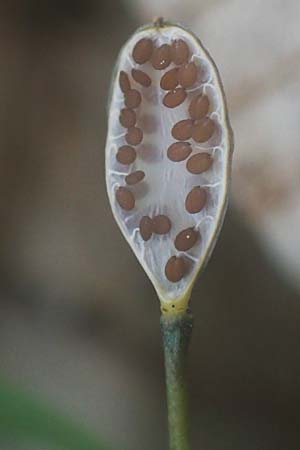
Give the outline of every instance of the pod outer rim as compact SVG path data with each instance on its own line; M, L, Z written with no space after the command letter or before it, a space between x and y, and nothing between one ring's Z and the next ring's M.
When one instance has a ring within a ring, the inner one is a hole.
M216 76L221 95L223 111L224 111L224 125L227 130L227 134L226 147L228 151L227 160L227 168L224 186L224 194L222 207L219 213L217 225L204 255L202 261L183 295L172 300L166 300L163 291L159 289L159 286L149 272L141 262L139 258L138 259L153 285L160 301L162 314L174 314L186 312L188 308L192 290L196 280L205 268L211 256L217 242L221 229L223 225L228 204L231 181L232 165L232 159L234 148L234 135L229 118L227 102L224 88L219 71L215 62L207 49L197 35L181 24L169 21L163 21L146 24L138 28L134 32L121 48L112 74L112 79L109 90L107 106L107 114L109 118L109 111L112 99L113 90L115 86L118 74L120 57L124 49L131 40L134 35L144 31L170 27L182 30L190 35L197 43L204 53L207 59L215 71ZM115 219L121 231L128 243L135 256L137 257L121 227L120 228L118 219L112 210ZM109 200L111 196L107 189Z

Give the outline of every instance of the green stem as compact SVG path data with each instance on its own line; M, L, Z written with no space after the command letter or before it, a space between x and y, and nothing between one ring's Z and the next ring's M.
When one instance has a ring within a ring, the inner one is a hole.
M187 313L182 314L166 315L161 315L161 326L163 338L167 395L170 450L190 450L189 439L189 428L187 399L186 376L186 360L193 322L193 316Z

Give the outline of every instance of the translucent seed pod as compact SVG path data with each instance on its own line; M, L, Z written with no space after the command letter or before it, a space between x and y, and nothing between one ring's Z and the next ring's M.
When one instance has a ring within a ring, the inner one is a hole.
M137 30L120 51L113 78L109 103L109 119L106 149L106 180L108 194L114 216L122 232L153 284L160 300L163 313L181 312L187 309L192 288L197 276L207 263L220 231L227 204L233 146L232 130L229 123L223 88L218 71L211 57L196 36L178 25L160 21ZM151 117L154 126L145 126L145 117ZM177 80L177 70L180 75Z

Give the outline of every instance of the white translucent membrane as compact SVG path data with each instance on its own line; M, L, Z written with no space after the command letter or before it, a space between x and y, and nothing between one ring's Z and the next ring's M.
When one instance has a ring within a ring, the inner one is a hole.
M121 50L116 70L116 77L113 82L106 149L106 176L108 193L113 213L120 228L152 282L163 304L171 302L175 305L189 295L193 282L201 268L205 265L212 250L225 213L231 160L231 130L228 122L224 96L216 68L210 57L193 35L178 26L169 25L159 29L154 27L136 32ZM183 104L173 109L166 108L162 103L165 92L160 87L160 80L163 74L175 66L172 62L165 70L155 70L149 62L142 65L136 64L132 57L133 48L138 41L144 37L152 39L157 47L165 43L170 44L176 39L183 39L188 45L192 54L191 58L199 68L202 78L193 87L187 90L188 96ZM175 141L171 134L171 130L174 124L181 120L189 118L188 107L192 98L202 91L210 98L210 108L209 115L217 124L215 133L208 142L199 145L191 139L193 154L204 151L212 155L213 163L211 169L199 175L193 175L186 170L186 161L172 163L167 156L167 149ZM116 159L116 154L119 147L126 144L125 137L126 131L119 123L119 112L124 106L124 96L119 87L119 74L122 69L130 76L131 87L140 91L142 95L142 103L136 111L138 119L137 123L144 131L143 142L136 147L137 157L135 162L129 166L122 165ZM139 220L146 215L152 217L159 214L164 214L170 218L173 226L167 235L153 235L146 243L142 238L139 231ZM135 208L131 211L123 211L116 201L115 193L119 186L126 186L125 175L139 169L145 172L145 179L136 185L127 187L134 193L136 201ZM189 271L178 283L169 282L165 275L165 266L170 256L184 256L189 262ZM187 195L194 186L207 187L208 199L206 207L198 214L189 214L185 208L185 200ZM177 233L189 227L194 227L199 230L201 236L192 249L186 252L178 252L173 244ZM145 88L134 82L131 75L132 68L143 70L152 78L151 88ZM153 117L155 130L147 133L141 122L145 116Z

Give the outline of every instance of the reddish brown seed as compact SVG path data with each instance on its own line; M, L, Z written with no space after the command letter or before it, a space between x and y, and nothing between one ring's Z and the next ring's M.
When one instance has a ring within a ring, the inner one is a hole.
M138 107L141 103L141 99L142 100L140 92L135 89L131 89L125 93L125 103L126 107L130 109L134 109Z
M153 230L155 233L160 235L165 234L169 232L171 228L171 222L169 218L167 216L163 215L157 215L159 216L155 216L152 221L153 223Z
M138 64L143 64L150 60L151 57L153 52L153 44L152 40L147 38L144 38L139 41L138 41L133 50L133 57L134 61Z
M200 143L208 141L212 136L215 130L215 124L213 120L207 117L203 119L195 122L192 132L192 137L196 142Z
M171 54L172 60L176 65L180 65L185 63L189 61L190 52L189 48L186 42L181 39L180 39L173 41L171 48Z
M168 91L173 90L177 87L178 83L178 68L174 68L170 70L163 75L160 82L160 86L163 90L167 90Z
M117 191L116 192L116 199L121 208L127 211L131 210L134 208L135 204L135 199L133 193L128 189L124 187L119 187Z
M138 183L143 180L144 176L145 178L145 174L144 172L139 170L140 171L136 171L130 174L125 177L125 180L128 185L134 185Z
M203 94L200 94L193 98L193 99L190 104L189 108L189 112L190 116L193 120L197 120L201 119L206 116L209 110L209 100L207 96Z
M178 80L180 85L184 88L189 88L189 87L193 86L197 79L198 75L198 71L197 67L194 62L190 62L180 67L178 73Z
M140 233L144 241L148 241L151 237L153 232L153 224L152 219L148 216L143 216L141 220L139 225Z
M197 241L199 237L199 232L193 228L191 227L186 229L185 229L178 233L175 239L175 248L179 251L187 251L191 249L195 244Z
M170 282L178 282L182 279L185 274L187 270L186 264L183 258L181 257L172 256L168 261L165 267L165 274L167 278Z
M176 139L180 141L185 141L191 138L193 129L193 121L190 119L186 119L180 121L174 125L171 131L172 136Z
M123 93L126 93L131 88L129 78L126 72L122 71L121 70L119 77L119 82L120 88Z
M206 203L207 199L207 191L199 186L197 186L192 189L189 193L186 198L185 205L186 209L189 213L194 214L200 212L204 207Z
M118 150L116 157L117 160L122 164L128 165L133 163L135 161L136 157L136 152L134 148L127 145L121 146Z
M174 143L169 147L167 151L167 155L170 160L175 162L179 162L184 160L191 154L192 150L191 144L187 142L177 142L175 143Z
M137 145L141 143L143 138L143 133L141 129L137 127L134 126L134 127L129 128L127 133L125 136L126 142L131 145Z
M136 115L134 111L130 109L126 108L125 108L120 111L120 113L119 120L121 125L126 128L129 128L135 125L136 121Z
M210 154L203 152L204 153L199 153L194 155L189 158L186 164L186 167L189 172L193 174L200 174L206 171L211 167L213 160L210 155Z
M145 87L149 87L151 85L152 81L148 74L140 70L132 69L132 71L131 73L134 80L141 85Z
M162 70L166 68L170 65L171 61L171 49L169 45L168 44L164 44L157 48L155 49L152 56L152 64L154 68L158 70Z
M163 104L167 107L170 108L174 108L178 106L183 103L187 96L185 89L181 88L176 88L176 89L169 91L165 96L163 100Z

